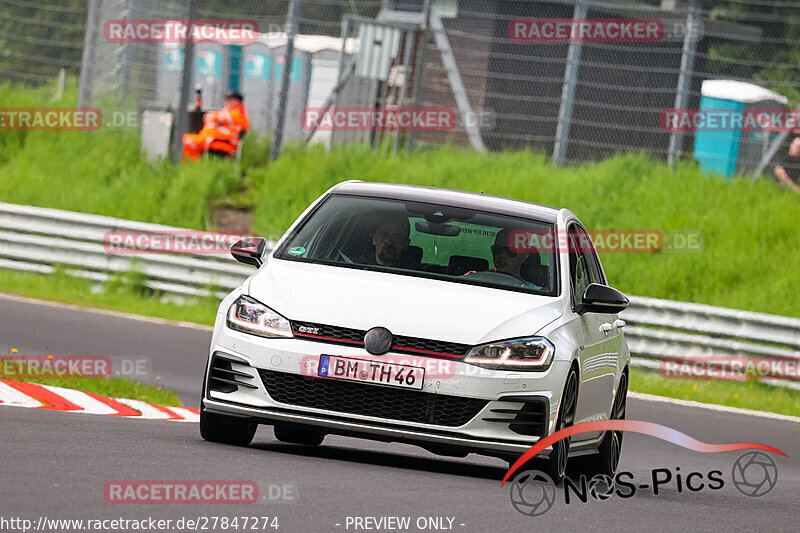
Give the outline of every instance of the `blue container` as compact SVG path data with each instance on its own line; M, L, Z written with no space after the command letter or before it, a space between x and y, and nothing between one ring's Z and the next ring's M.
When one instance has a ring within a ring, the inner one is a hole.
M784 109L788 101L786 97L756 85L732 80L705 80L702 85L701 93L700 110L707 112L701 117L707 120L713 115L717 117L716 127L696 130L694 145L694 155L704 172L714 172L730 178L736 173L745 174L755 169L765 153L771 139L775 134L765 131L748 129L746 132L730 127L730 122L733 117L738 117L740 125L749 112L766 109ZM723 127L719 118L727 118L727 123ZM718 114L708 112L718 110Z
M731 178L735 172L739 153L739 147L741 135L741 131L698 131L695 135L695 141L694 150L695 158L701 165L703 172L716 172ZM730 110L732 115L736 113L743 113L745 109L745 103L731 100L706 96L701 96L700 110Z

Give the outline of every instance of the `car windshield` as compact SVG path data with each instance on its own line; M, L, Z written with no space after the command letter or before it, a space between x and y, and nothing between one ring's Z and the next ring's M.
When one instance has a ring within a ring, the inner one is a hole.
M531 244L530 236L554 235L554 227L549 223L460 208L417 202L338 195L331 195L305 222L290 235L274 256L282 259L386 272L552 296L558 292L556 258L551 246L546 251ZM521 234L527 236L525 246L517 246Z

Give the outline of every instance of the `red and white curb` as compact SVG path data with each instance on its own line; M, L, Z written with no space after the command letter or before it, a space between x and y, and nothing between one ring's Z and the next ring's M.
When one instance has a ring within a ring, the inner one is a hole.
M111 398L88 392L40 384L7 380L0 380L0 406L14 406L79 413L94 414L131 418L197 423L199 419L199 409L183 407L171 407L159 406L138 400L119 398Z

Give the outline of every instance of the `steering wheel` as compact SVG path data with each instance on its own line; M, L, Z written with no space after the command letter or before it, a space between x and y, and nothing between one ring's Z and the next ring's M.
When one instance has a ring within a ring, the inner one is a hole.
M514 278L524 283L528 283L528 281L517 275L511 272L505 270L495 269L494 270L490 270L487 272L492 272L494 273L506 275Z
M517 280L523 284L523 286L529 283L528 281L513 273L503 270L498 270L493 270L471 271L462 275L464 276L468 276L472 275L481 278L487 274L499 274L508 276L513 278Z

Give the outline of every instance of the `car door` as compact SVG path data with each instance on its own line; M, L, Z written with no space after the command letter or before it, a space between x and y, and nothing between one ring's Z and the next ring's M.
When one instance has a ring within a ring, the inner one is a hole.
M620 320L617 313L595 313L597 317L602 317L600 328L605 336L605 351L608 356L603 359L605 376L611 376L612 388L607 391L609 395L608 399L609 413L613 396L613 385L617 372L621 365L621 355L623 338L622 329L624 322ZM598 255L588 234L584 229L579 227L578 231L583 234L585 240L588 244L585 251L593 282L609 286L601 265Z
M581 328L583 341L579 356L581 376L581 387L579 392L575 423L608 418L613 397L613 389L621 342L617 329L614 325L615 315L603 313L585 313L577 317ZM570 273L572 292L572 306L574 310L580 303L583 293L590 283L607 284L588 233L579 224L574 223L569 226L568 236L570 247ZM600 434L585 434L587 441Z

